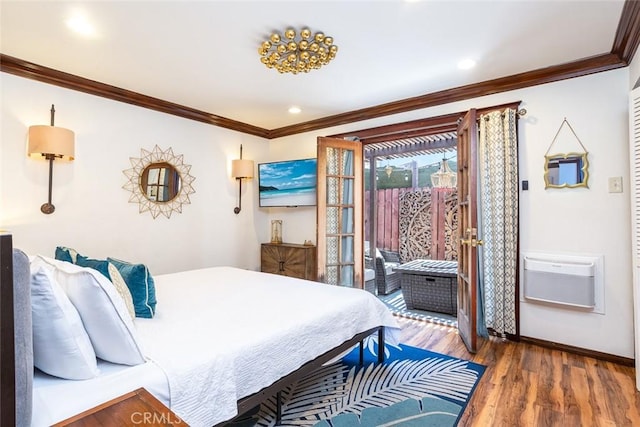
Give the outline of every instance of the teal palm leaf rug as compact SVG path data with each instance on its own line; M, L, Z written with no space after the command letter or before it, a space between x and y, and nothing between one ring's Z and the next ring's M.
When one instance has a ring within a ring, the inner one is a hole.
M323 367L282 392L282 426L335 427L356 427L393 426L399 427L456 426L477 384L485 370L484 366L468 361L404 345L395 346L385 345L386 360L384 364L377 364L377 343L373 337L366 341L364 365L359 366L359 353L357 347L338 362ZM275 426L276 403L274 397L264 402L253 414L230 425L246 427L251 426L268 427Z

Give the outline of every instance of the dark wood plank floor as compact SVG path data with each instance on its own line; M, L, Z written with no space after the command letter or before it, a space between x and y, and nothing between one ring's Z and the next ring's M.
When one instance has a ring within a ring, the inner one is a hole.
M457 329L425 322L398 318L402 327L401 342L406 344L473 361L485 365L487 369L461 419L459 426L608 426L640 426L640 394L635 387L635 370L630 367L529 344L511 342L493 337L487 340L480 340L479 351L474 355L468 353L458 336Z

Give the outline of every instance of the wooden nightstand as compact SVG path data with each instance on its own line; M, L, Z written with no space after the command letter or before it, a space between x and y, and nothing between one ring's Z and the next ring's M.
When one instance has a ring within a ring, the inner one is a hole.
M311 245L306 245L282 243L281 244L263 243L261 246L261 271L276 274L310 280L316 280L316 247Z
M146 427L157 426L177 426L181 427L189 426L156 398L143 388L141 388L111 400L54 425L54 427L67 426L77 427L102 426L106 427L119 426L131 426L138 425Z

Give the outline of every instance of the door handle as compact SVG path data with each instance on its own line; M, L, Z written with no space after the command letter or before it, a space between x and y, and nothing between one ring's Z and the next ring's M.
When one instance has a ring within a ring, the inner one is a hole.
M468 239L460 239L460 243L463 245L470 245L473 247L482 246L484 243L485 242L481 239L472 238Z

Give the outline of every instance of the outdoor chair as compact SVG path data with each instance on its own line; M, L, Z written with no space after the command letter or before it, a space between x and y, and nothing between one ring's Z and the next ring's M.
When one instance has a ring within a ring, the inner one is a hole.
M394 271L395 268L400 265L399 255L395 252L380 250L376 250L375 265L376 283L378 295L386 295L400 288L400 279L401 273Z

